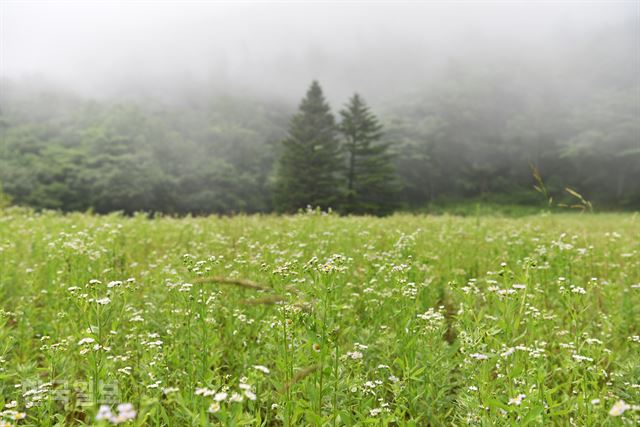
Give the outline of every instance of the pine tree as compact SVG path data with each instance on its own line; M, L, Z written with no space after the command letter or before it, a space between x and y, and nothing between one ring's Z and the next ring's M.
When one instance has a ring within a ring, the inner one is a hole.
M299 112L294 115L290 123L288 136L283 142L283 151L278 166L275 196L277 206L281 211L293 212L308 205L324 209L336 207L340 199L341 183L340 173L343 166L335 120L325 99L318 81L313 81L299 108Z
M392 156L389 152L389 144L381 142L382 134L382 126L376 117L369 109L358 94L354 94L346 106L340 113L343 118L339 128L345 139L345 147L348 159L346 180L347 184L346 200L343 210L348 213L384 215L393 211L397 204L398 185Z

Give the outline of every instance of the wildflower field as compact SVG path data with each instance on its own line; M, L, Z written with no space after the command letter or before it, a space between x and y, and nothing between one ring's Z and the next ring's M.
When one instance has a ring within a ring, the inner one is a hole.
M637 214L542 214L520 218L393 215L387 218L347 217L310 213L284 217L256 216L186 218L44 213L12 208L0 213L0 425L82 425L189 426L193 425L312 426L568 425L587 426L638 425L640 418L640 219Z

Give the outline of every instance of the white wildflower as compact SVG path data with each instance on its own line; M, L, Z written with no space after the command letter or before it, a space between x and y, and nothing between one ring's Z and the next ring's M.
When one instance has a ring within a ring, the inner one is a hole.
M609 412L609 415L612 416L617 417L615 416L620 416L630 407L622 400L618 400L618 401L614 403Z
M226 399L228 395L226 392L218 392L213 396L214 401L218 402L222 401Z
M488 358L488 356L484 354L478 353L473 353L468 356L470 357L477 360L487 360Z
M375 408L368 411L370 412L370 416L374 417L378 415L382 412L382 408Z
M579 354L575 354L571 356L573 357L572 358L577 361L580 362L584 361L593 362L593 359L589 357L580 355Z
M100 305L106 305L110 303L111 301L112 300L108 297L103 297L105 298L96 299L95 302Z
M201 395L206 397L211 396L213 396L215 394L215 390L211 390L207 388L196 388L195 393L195 395ZM224 393L223 392L224 396L219 400L223 400L226 398L226 394Z
M520 394L514 398L509 399L508 405L513 405L517 406L521 405L522 401L526 396L525 394Z
M128 403L122 403L117 406L118 415L110 417L110 421L114 424L124 423L131 420L135 419L137 413L134 408L132 404Z
M112 413L110 407L107 405L101 405L95 418L96 421L104 420L108 420L112 418Z
M260 365L255 365L253 366L256 370L260 371L265 374L269 374L270 372L270 371L266 366Z
M509 356L515 352L516 350L516 348L512 347L510 348L509 348L500 354L501 357L505 358Z
M347 352L347 356L354 360L358 360L363 358L363 354L362 353L358 351L353 351L355 352Z

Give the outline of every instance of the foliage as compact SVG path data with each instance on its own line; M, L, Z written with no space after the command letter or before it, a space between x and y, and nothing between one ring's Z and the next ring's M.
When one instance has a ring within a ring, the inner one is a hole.
M281 210L293 211L309 203L336 207L344 192L336 169L324 166L342 163L335 148L338 136L330 125L321 133L324 148L307 155L294 145L315 135L314 126L303 117L322 117L335 125L323 96L315 100L315 114L298 111L295 125L287 120L295 112L295 106L277 99L231 93L202 91L183 102L162 103L152 100L91 100L48 86L2 80L0 103L0 180L14 204L67 211L126 212L144 211L174 214L194 214L273 211L278 197ZM470 57L453 60L408 92L377 101L373 109L384 129L384 141L371 144L378 147L393 142L386 152L392 156L400 187L394 193L403 209L418 210L445 200L482 200L500 197L507 204L530 204L524 193L536 195L529 165L534 164L546 185L545 199L537 202L543 208L552 199L555 204L575 205L580 200L565 190L569 188L598 210L640 210L640 107L637 96L640 86L634 55L616 55L637 45L637 25L609 28L593 40L579 40L560 58L536 59L524 53L503 59ZM376 202L390 202L388 188L382 188ZM361 206L353 211L372 211Z
M70 98L63 94L46 95L59 101L50 103L59 107L56 111L39 106L42 111L32 109L33 96L24 97L21 91L8 91L10 107L4 115L10 125L0 129L0 178L5 184L5 191L12 196L16 204L67 211L92 209L97 212L123 211L129 213L137 211L153 211L169 213L217 213L266 211L271 209L271 198L268 188L273 160L278 153L273 144L283 136L282 125L286 119L284 112L271 105L269 114L261 103L242 99L219 98L207 109L186 109L156 105L96 103ZM45 99L45 94L35 96Z
M287 138L283 142L283 148L278 166L276 188L276 203L280 211L293 212L308 206L317 206L323 209L335 208L340 201L342 188L340 177L342 162L335 121L318 82L313 81L300 105L298 113L292 117Z
M357 214L387 214L393 211L397 203L397 193L399 189L396 180L395 166L389 153L389 143L381 142L382 134L382 126L378 120L358 94L354 94L346 106L340 113L342 117L339 128L344 137L344 147L347 153L347 166L346 171L347 191L342 211Z
M640 316L640 219L637 214L545 214L518 218L397 215L382 218L327 215L314 210L294 216L172 217L66 214L11 207L0 212L0 394L0 420L27 426L102 425L128 420L128 425L285 425L636 425L640 420L640 342L637 320Z
M0 181L0 209L3 209L11 205L11 197L6 194L3 189L2 183Z

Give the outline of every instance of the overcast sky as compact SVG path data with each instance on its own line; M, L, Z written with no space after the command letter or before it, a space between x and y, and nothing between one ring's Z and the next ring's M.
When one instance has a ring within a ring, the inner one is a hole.
M575 2L479 2L287 2L269 3L186 1L175 2L143 1L1 1L1 74L12 79L38 76L89 94L117 94L132 88L142 92L207 86L244 88L275 94L299 96L312 78L319 78L331 92L401 90L414 81L427 78L436 65L464 55L492 56L527 50L529 56L544 55L555 46L624 22L640 22L639 1Z

